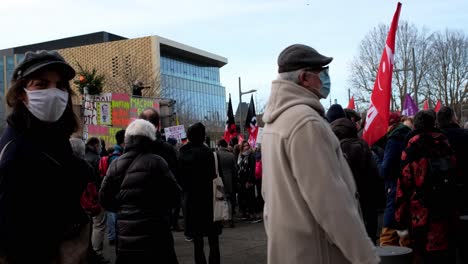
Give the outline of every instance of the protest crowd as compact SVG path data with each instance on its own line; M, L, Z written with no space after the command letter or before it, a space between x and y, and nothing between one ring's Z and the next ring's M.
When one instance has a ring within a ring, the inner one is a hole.
M69 84L76 72L56 51L27 52L24 61L16 66L6 99L11 111L6 129L0 139L0 264L47 263L111 263L103 251L106 243L115 249L116 263L179 263L173 232L183 232L186 242L193 244L194 264L223 263L220 239L225 228L236 228L239 223L263 224L267 237L267 263L272 264L301 263L461 263L468 263L468 226L465 218L468 213L468 130L460 126L454 110L448 106L419 110L408 103L403 111L391 111L373 96L368 113L357 113L353 102L345 108L338 104L331 105L326 112L320 101L330 94L331 80L328 69L333 60L307 45L295 44L285 48L278 56L278 78L272 82L270 97L265 110L261 144L255 143L258 132L254 110L247 116L248 138L238 134L232 113L229 108L224 137L216 140L214 149L207 140L205 124L200 123L188 124L186 138L179 140L162 135L159 111L147 107L123 129L116 131L114 147L97 137L77 137L81 122L72 109L73 92ZM392 80L383 72L379 71L377 78L384 82ZM400 262L384 253L390 247ZM204 248L205 237L209 248L208 257Z

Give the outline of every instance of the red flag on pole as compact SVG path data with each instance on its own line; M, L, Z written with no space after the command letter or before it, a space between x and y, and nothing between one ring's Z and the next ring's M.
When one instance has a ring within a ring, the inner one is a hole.
M253 96L251 96L251 100L250 102L246 121L244 126L248 128L249 136L248 141L251 146L255 147L258 131L258 127L256 119L255 107L254 105Z
M436 105L434 109L436 113L437 112L440 110L441 106L441 102L442 101L438 100Z
M232 140L231 139L236 137L237 136L237 132L236 127L235 120L234 118L232 104L231 97L229 94L229 100L228 104L227 117L225 129L224 136L225 141L228 143Z
M367 115L367 121L364 129L363 138L370 146L386 134L388 126L390 105L391 89L392 76L394 61L395 41L401 7L401 3L398 3L392 22L383 52L374 86L373 92L371 96L371 103Z
M355 110L355 107L354 96L352 96L349 102L347 107L346 108Z
M429 105L428 100L427 98L424 102L423 110L429 110Z

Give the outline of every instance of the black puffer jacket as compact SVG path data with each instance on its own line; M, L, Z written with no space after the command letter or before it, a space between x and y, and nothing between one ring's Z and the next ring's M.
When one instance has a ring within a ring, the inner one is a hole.
M173 255L174 249L173 239L167 218L169 210L176 201L180 193L180 189L166 163L161 157L151 153L151 140L145 137L133 136L130 140L126 139L126 146L124 154L111 163L107 174L103 181L100 193L100 201L105 210L117 212L118 239L117 246L119 251L146 251L151 254L159 255L163 259L167 259ZM173 260L163 263L173 263Z
M340 141L341 148L352 171L356 184L359 195L359 199L367 231L370 237L372 238L376 235L377 223L377 205L379 190L382 186L378 182L379 179L377 166L372 156L372 154L368 144L357 136L357 129L354 123L350 120L346 118L340 118L331 123L332 129Z

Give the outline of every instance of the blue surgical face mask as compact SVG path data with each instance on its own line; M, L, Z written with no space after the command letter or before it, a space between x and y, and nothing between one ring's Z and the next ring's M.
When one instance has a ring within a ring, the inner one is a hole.
M319 73L319 77L321 81L322 85L320 92L323 97L323 98L327 98L328 94L329 95L331 88L331 83L328 69L324 69Z

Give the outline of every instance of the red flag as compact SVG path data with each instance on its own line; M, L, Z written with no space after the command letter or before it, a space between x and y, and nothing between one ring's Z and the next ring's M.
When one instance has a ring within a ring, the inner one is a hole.
M354 96L352 96L349 102L347 107L345 108L350 109L356 110L355 109L355 107Z
M428 100L427 98L424 102L423 110L429 110L429 105Z
M251 100L250 102L246 121L244 126L248 128L249 136L248 141L251 146L255 147L258 131L258 127L256 117L255 108L253 98L253 96L251 96Z
M395 40L398 23L401 7L401 3L398 3L392 22L383 52L374 86L373 92L371 96L371 103L367 115L367 119L363 135L363 139L370 145L374 144L374 143L386 134L388 126L391 91L392 74L394 62Z
M441 102L442 101L438 100L436 105L434 109L436 113L437 112L440 110L441 106Z
M228 104L227 117L224 135L224 137L223 137L228 144L231 140L231 139L236 137L237 135L237 133L235 121L233 113L231 97L229 94L229 100Z
M245 140L244 139L243 135L239 135L238 137L238 141L241 146L243 144L241 143Z

